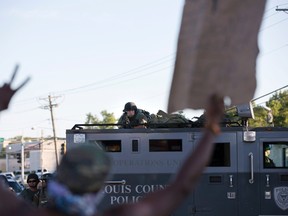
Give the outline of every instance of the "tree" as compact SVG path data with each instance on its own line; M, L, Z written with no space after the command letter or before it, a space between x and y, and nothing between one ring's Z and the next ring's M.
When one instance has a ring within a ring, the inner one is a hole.
M274 126L279 127L287 127L288 125L288 92L287 90L282 92L276 93L266 102L266 107L270 108L272 111L273 116ZM255 106L254 109L255 119L250 119L249 121L249 125L255 127L264 126L268 126L267 119L268 110L261 106Z
M265 110L265 108L261 106L256 106L253 108L254 114L254 119L249 119L248 121L248 125L251 127L261 127L268 126L266 119L267 115L267 110Z
M271 99L267 102L267 106L271 108L274 118L274 122L275 126L283 127L287 127L288 125L288 91L286 90L287 91L280 92L273 95Z
M86 119L85 124L114 124L118 121L117 120L114 115L114 113L109 113L105 110L104 110L102 111L101 112L102 120L99 119L97 115L94 115L91 113L86 114ZM116 127L114 126L90 126L86 128L88 128L93 129L91 128L98 129L112 129Z

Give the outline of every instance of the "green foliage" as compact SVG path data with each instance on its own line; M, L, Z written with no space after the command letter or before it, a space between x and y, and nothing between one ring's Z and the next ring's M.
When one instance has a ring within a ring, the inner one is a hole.
M239 116L237 115L237 111L236 107L232 107L227 109L226 110L224 120L228 122L229 127L234 126L239 126L241 124L241 120Z
M288 127L288 92L287 90L282 92L276 93L270 98L268 102L266 102L266 106L270 108L272 111L274 123L275 128L276 127ZM260 106L255 106L254 109L255 119L250 119L249 121L249 125L253 127L268 126L267 120L267 116L268 112L265 108Z
M92 113L90 113L86 114L86 119L85 124L114 124L118 121L117 120L114 115L114 113L109 113L105 110L101 111L102 120L99 119L97 115L92 115ZM89 129L111 129L116 128L113 126L90 126L85 128Z
M93 116L92 113L88 113L87 115L86 113L86 119L85 124L94 124L99 123L99 120L97 116L95 116L97 115Z
M288 125L288 92L287 90L282 92L274 94L271 99L267 102L266 106L270 107L272 110L272 111L274 118L274 122L275 126L283 127L287 127Z
M257 106L253 108L254 112L254 117L256 118L252 119L249 119L248 121L248 125L251 127L263 127L268 126L268 124L266 120L267 116L267 109L266 111L263 107L259 106Z

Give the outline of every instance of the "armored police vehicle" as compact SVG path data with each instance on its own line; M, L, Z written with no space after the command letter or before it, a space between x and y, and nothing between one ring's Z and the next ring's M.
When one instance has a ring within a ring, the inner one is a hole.
M228 127L222 127L222 133L216 138L214 152L210 163L204 171L196 189L172 215L177 216L218 216L222 215L231 216L255 216L288 215L288 128L267 127L259 128L249 128L245 125L233 126ZM188 153L194 149L201 136L202 129L193 126L185 127L154 127L134 129L86 129L92 125L79 124L66 131L67 150L87 142L97 145L101 145L112 159L112 177L106 182L103 192L103 198L100 208L104 209L111 206L131 202L136 202L148 193L167 187L171 178L175 175Z

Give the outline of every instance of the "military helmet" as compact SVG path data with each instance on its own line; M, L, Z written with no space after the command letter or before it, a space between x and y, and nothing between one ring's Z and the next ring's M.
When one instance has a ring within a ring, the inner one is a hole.
M129 102L125 104L123 112L129 111L132 110L137 110L137 107L134 102Z
M271 150L271 149L270 145L267 145L267 143L264 147L265 152L267 150Z

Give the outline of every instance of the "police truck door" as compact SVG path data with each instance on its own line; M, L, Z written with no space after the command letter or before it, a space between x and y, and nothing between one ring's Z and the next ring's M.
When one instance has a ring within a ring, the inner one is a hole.
M204 172L197 188L195 191L195 206L193 210L193 215L198 216L226 215L237 215L237 164L236 141L236 132L224 132L216 139L214 151L211 161L209 165Z

